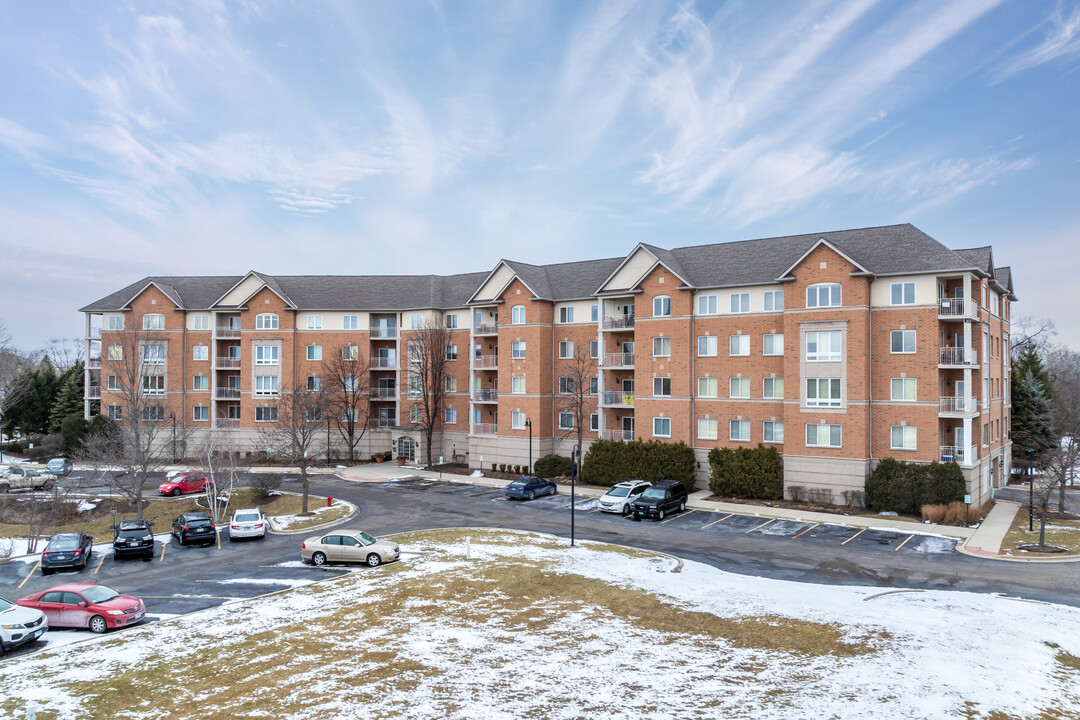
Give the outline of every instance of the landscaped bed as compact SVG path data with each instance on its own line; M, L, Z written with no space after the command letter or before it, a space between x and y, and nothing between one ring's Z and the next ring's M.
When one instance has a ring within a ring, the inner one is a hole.
M116 634L82 645L27 655L4 664L0 692L0 718L23 718L28 702L37 703L37 718L163 718L193 714L201 717L497 719L542 718L882 718L1062 718L1080 715L1080 610L1056 605L1023 605L995 596L953 592L879 594L880 588L812 585L742 576L642 551L591 543L575 548L548 536L506 531L458 530L398 535L406 561ZM471 560L466 559L465 537L471 537Z
M1046 525L1045 544L1054 548L1061 548L1065 552L1050 550L1042 550L1037 547L1040 535L1040 516L1037 508L1034 518L1033 531L1028 531L1029 517L1026 506L1017 513L1001 547L1000 553L1007 556L1035 557L1042 556L1058 559L1080 555L1080 517L1072 514L1052 512L1048 514Z

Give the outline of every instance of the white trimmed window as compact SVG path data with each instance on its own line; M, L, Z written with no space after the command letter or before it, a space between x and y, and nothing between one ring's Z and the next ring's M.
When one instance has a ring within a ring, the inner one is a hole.
M342 385L342 390L345 392L356 392L359 387L359 380L357 375L346 375L341 377Z
M594 413L590 415L590 430L595 432L599 430L599 424L600 422L598 413Z
M192 321L193 330L198 331L210 331L210 316L207 314L199 314L193 316Z
M718 439L718 420L714 418L699 418L697 422L697 439L714 440Z
M595 359L599 357L599 342L596 340L592 340L590 343L590 358Z
M152 344L147 344L142 347L142 360L143 364L154 365L160 365L165 364L166 358L166 349L164 345Z
M193 348L193 361L207 361L209 358L209 347L206 345L195 345Z
M205 391L210 389L209 376L205 375L195 375L193 378L193 390L200 391Z
M255 376L255 395L277 395L279 387L279 378L274 375L266 375L262 376Z
M147 395L161 395L165 394L165 376L161 375L143 375L141 384L143 393Z
M822 307L836 307L841 305L841 286L838 284L829 284L809 285L806 290L807 298L806 306L809 308Z
M568 359L573 358L574 352L574 341L559 341L559 359Z
M570 412L559 412L559 430L572 430L574 427L574 415Z
M526 308L522 305L512 307L512 313L511 324L524 324L526 321Z
M902 450L916 450L917 444L917 430L915 426L892 425L891 428L891 449Z
M513 411L511 414L511 429L521 430L525 429L526 416L525 412L519 411Z
M450 344L446 346L446 361L456 361L458 356L458 349L456 344Z
M307 360L312 361L322 361L322 347L319 345L307 345Z
M512 376L511 381L511 394L524 394L526 391L526 376Z
M807 407L841 407L841 378L806 378L806 399L805 403Z
M653 377L653 397L665 397L671 395L671 377Z
M143 314L143 330L163 330L165 326L164 318L164 314Z
M573 377L561 376L558 379L558 394L571 394L575 392Z
M653 337L653 357L670 357L671 353L671 337Z
M915 401L917 398L917 380L914 378L891 378L891 400L898 401Z
M342 328L345 330L358 330L358 315L344 315L342 319Z
M321 376L315 375L311 375L306 377L306 389L310 391L318 391L322 389L322 383Z
M526 356L526 341L514 341L512 344L512 359L524 359Z
M193 406L193 421L209 421L209 410L208 406Z
M729 338L729 356L749 356L750 352L750 335L731 335Z
M276 422L278 417L277 408L276 406L255 407L255 420L258 422Z
M458 315L455 313L451 313L444 316L445 327L452 330L458 328Z
M108 318L108 330L113 331L124 330L124 316L120 315L110 315Z
M783 290L777 290L773 291L764 291L763 306L764 311L781 311L784 307L784 294Z
M653 316L656 317L671 316L671 308L670 297L666 296L658 296L653 298Z
M806 424L806 445L810 447L841 447L841 426L838 424Z
M743 293L730 293L730 312L734 314L750 312L750 293L747 292Z
M894 330L890 332L891 344L890 342L891 353L896 354L914 354L916 351L916 330Z
M412 314L410 317L410 325L411 329L415 330L419 330L423 329L423 314Z
M671 437L671 419L666 417L653 417L653 436L658 437Z
M750 420L731 420L729 423L729 439L733 441L739 441L746 442L750 440Z
M315 315L309 314L307 317L307 329L312 330L319 330L323 329L323 315Z
M559 323L574 323L574 307L570 306L559 308Z
M279 348L274 345L254 345L255 355L255 365L279 365Z
M444 415L444 422L447 424L457 424L457 408L446 408Z
M121 389L118 377L115 375L108 375L106 381L106 389L112 391Z
M423 394L423 381L420 375L410 374L408 380L409 393L411 397L418 397Z
M841 360L841 331L818 331L806 333L806 361L811 362L836 362Z
M711 377L702 377L698 379L698 396L700 397L713 398L718 397L718 379Z
M420 423L422 420L422 411L421 406L415 405L410 408L410 422L416 424Z
M714 357L718 355L718 341L716 335L698 336L698 357Z
M256 330L274 330L279 329L279 317L275 314L265 313L256 315ZM274 413L276 417L276 407Z
M891 294L891 305L910 305L915 304L915 282L899 282L890 284Z
M717 296L718 295L713 294L709 295L702 295L698 296L697 301L698 315L715 315L718 313Z
M598 394L598 377L590 377L590 394L594 395Z
M452 393L457 391L457 378L454 376L446 376L444 379L444 384L445 392Z
M784 382L783 378L776 378L771 377L763 379L763 398L770 399L782 399L784 395Z
M763 334L763 356L783 356L784 335L781 333Z
M116 405L109 405L107 410L108 418L115 420L121 420L123 415L122 410L122 406Z
M750 378L746 377L735 377L729 379L729 398L750 398Z
M599 322L599 305L595 304L590 306L590 317L592 322Z
M109 345L107 352L107 359L113 361L122 360L124 355L122 345Z
M160 405L154 405L150 406L144 406L142 409L141 416L144 421L159 422L164 421L165 417L164 407Z
M343 345L341 351L343 360L350 361L357 361L359 358L359 347L355 345ZM412 350L414 343L410 343L410 350Z
M779 421L763 421L763 442L770 443L783 443L783 423Z

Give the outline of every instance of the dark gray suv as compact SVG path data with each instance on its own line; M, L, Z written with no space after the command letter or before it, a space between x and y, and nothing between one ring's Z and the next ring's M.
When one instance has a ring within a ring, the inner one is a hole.
M644 491L632 504L633 519L638 522L643 518L655 518L662 521L669 513L685 510L688 494L685 486L677 481L665 480L658 483Z

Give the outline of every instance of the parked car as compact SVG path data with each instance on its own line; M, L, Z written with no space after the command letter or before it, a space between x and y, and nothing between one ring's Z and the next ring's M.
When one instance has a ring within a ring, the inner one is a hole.
M688 496L685 486L677 481L665 480L647 489L632 503L633 519L637 521L643 518L653 517L661 521L671 512L684 510Z
M114 560L124 556L129 556L133 555L141 557L145 560L153 559L155 545L153 535L149 524L142 520L122 520L114 530L113 550Z
M6 652L26 643L34 641L48 630L48 620L42 611L14 604L0 597L0 657L7 653Z
M604 512L619 513L623 515L630 515L632 502L640 496L652 484L639 480L629 480L617 484L611 487L608 492L599 499L599 511Z
M52 476L61 477L65 477L73 472L73 465L70 459L61 457L50 459L44 470L44 473Z
M557 493L557 487L555 483L546 479L530 476L523 476L511 482L505 489L505 496L509 499L527 499L532 500L541 495L553 495Z
M50 627L64 627L87 628L92 632L100 634L108 629L132 625L141 621L145 615L145 605L137 598L122 594L106 586L90 583L67 583L24 597L17 601L17 605L42 611L47 618Z
M216 529L212 519L207 513L195 511L182 514L175 519L172 524L172 535L176 537L181 545L186 544L189 540L212 545L216 539Z
M20 489L49 490L53 484L53 478L36 470L12 465L0 478L0 492L7 492L13 490Z
M159 494L167 496L178 496L185 494L203 491L210 480L201 475L194 473L178 473L174 474L170 473L165 482L159 486Z
M41 561L41 571L43 575L51 574L55 569L72 567L82 569L86 567L92 554L93 538L89 534L81 532L63 533L53 535L42 554Z
M230 542L242 538L264 538L266 533L266 518L260 510L256 509L240 509L235 511L230 519L229 532Z
M378 539L363 531L351 530L337 530L330 534L310 537L303 541L301 547L302 560L321 566L329 562L364 562L368 565L374 567L384 562L390 562L400 558L400 549L398 544L390 541Z

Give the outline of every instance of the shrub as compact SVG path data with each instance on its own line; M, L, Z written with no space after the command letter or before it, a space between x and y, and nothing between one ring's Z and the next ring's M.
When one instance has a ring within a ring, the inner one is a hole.
M809 502L820 504L833 504L833 491L828 488L813 488L807 490L807 498Z
M0 451L7 453L22 453L22 448L18 441L11 441L0 444Z
M24 457L29 460L38 460L47 459L57 456L62 452L64 444L64 436L59 433L46 435L33 434L21 439L19 443Z
M570 475L572 466L570 459L554 454L549 454L538 459L533 466L533 471L535 475L543 478L547 478Z
M865 507L866 501L865 491L861 490L845 490L841 493L844 499L845 506L850 507L862 508Z
M944 521L946 512L946 506L941 504L928 504L921 507L921 520L935 524L940 524Z
M787 489L787 493L791 500L797 502L801 502L804 500L806 493L806 489L802 486L789 486Z
M783 497L783 465L779 454L775 448L759 444L757 448L715 448L710 451L708 457L711 471L709 485L711 492L717 496L756 499L779 499Z
M625 442L598 440L592 443L583 460L582 479L591 484L610 486L626 480L635 478L655 483L664 480L674 480L683 484L689 492L693 490L695 482L694 472L696 461L693 450L684 443L664 443L657 441L637 441Z
M921 515L922 505L943 505L963 500L966 487L962 472L956 462L944 463L916 464L898 461L892 458L883 458L865 483L866 499L870 507L877 512L891 511Z
M268 499L273 493L282 483L282 477L277 474L268 474L254 474L250 476L249 485L253 492L256 499Z
M64 450L68 453L74 452L81 444L89 430L89 423L84 418L82 414L71 414L62 419L60 430L63 440Z

